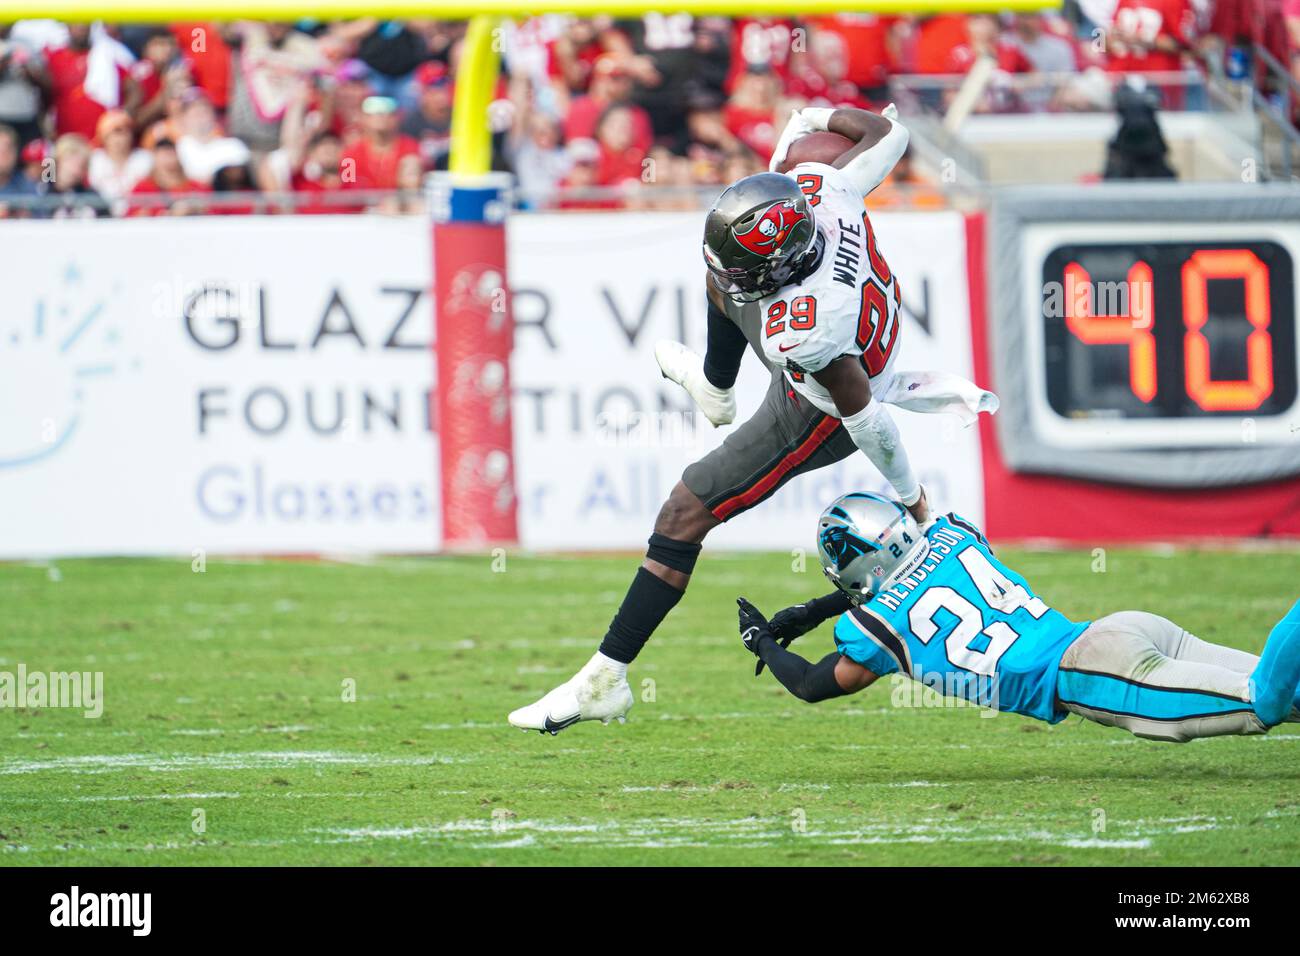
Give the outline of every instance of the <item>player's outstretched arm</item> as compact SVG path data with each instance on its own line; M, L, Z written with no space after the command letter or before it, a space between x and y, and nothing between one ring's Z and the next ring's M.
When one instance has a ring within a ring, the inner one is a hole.
M786 649L797 638L819 626L827 620L847 612L853 605L847 594L837 589L831 594L783 609L773 616L770 622L770 630L780 646ZM760 676L766 663L760 658L755 667L755 676Z
M744 598L738 598L740 632L745 646L771 668L778 681L796 697L810 703L854 693L870 685L876 678L875 673L834 651L815 664L782 647L772 635L770 626L761 613Z
M923 524L929 517L921 486L912 469L898 429L885 407L872 396L869 377L859 361L851 356L841 356L813 375L814 379L826 389L840 414L842 423L857 446L889 482L917 521Z
M853 606L847 594L837 589L831 593L779 611L772 617L770 624L773 635L783 647L787 647L792 641L818 627L826 621L845 613Z

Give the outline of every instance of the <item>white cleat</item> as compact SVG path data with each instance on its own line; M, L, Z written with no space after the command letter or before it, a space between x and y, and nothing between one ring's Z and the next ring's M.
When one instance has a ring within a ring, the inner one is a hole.
M677 383L688 392L706 417L715 427L732 423L736 415L735 389L721 389L711 384L704 374L702 357L681 343L669 340L660 340L655 347L655 356L664 377Z
M598 653L570 680L553 689L539 700L508 714L509 723L526 731L533 730L554 735L580 721L598 720L607 725L613 719L622 724L633 703L633 696L623 668Z

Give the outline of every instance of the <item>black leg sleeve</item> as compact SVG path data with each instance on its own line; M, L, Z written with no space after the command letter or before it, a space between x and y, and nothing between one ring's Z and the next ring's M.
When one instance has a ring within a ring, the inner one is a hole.
M707 346L704 362L704 375L714 387L726 389L733 387L740 368L747 342L739 326L711 301L709 301L707 323Z
M840 687L835 677L835 667L841 656L838 652L832 652L814 665L798 655L783 648L772 638L764 637L759 644L759 655L768 666L779 682L796 697L810 703L845 695L849 692Z
M633 661L653 633L685 594L643 567L638 569L632 583L599 648L600 652L617 661L628 663Z

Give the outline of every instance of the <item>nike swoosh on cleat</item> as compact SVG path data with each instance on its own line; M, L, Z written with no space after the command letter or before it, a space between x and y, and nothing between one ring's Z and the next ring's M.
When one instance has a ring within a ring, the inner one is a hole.
M544 721L544 732L548 732L553 735L557 735L562 730L580 721L581 717L580 713L571 716L560 721L554 721L549 713L548 713Z

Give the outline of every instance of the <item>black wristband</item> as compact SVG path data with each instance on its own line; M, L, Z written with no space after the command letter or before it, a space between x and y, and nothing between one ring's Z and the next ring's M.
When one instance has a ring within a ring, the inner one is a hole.
M811 614L817 618L819 624L830 618L847 612L853 607L853 603L847 592L837 590L825 596L813 599L806 604Z

